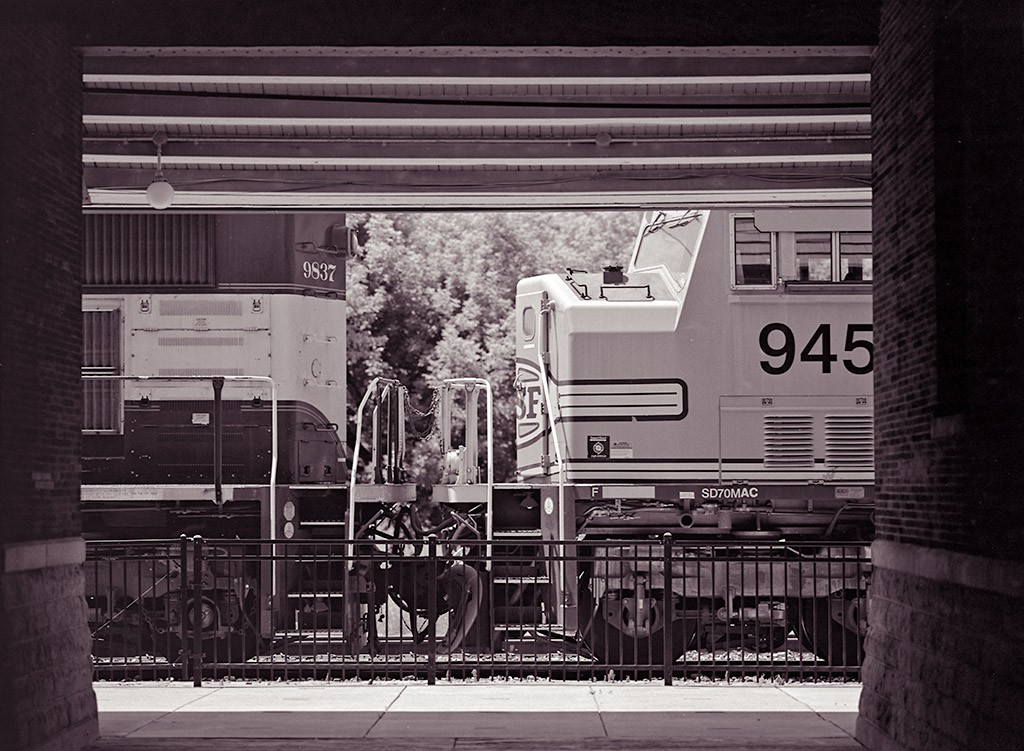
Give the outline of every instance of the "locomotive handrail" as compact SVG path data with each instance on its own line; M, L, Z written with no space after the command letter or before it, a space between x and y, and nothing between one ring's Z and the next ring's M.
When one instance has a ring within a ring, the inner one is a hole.
M357 475L361 445L361 436L364 410L369 402L378 392L378 384L383 383L395 386L400 385L398 381L391 379L375 377L367 387L356 411L356 430L352 455L352 466L350 474L346 530L348 538L354 538L355 534L356 506L356 493ZM346 545L346 556L352 558L352 545Z
M559 421L553 409L547 379L547 361L550 356L548 331L550 324L550 318L553 305L548 298L547 293L544 293L540 310L543 322L541 329L542 333L540 343L542 349L538 354L538 362L539 376L542 392L549 418L552 441L558 467L558 511L557 515L558 533L559 538L565 539L567 532L565 525L565 464L559 441L557 428ZM558 581L564 585L565 575L565 567L563 562L558 562Z
M564 498L564 462L558 438L558 433L556 427L558 420L553 408L547 380L547 364L546 360L549 356L547 330L548 324L546 320L542 329L543 335L542 342L543 350L539 352L538 361L539 377L542 393L549 418L554 451L558 468L559 496L560 508ZM541 307L541 316L549 319L552 306L545 293ZM561 521L559 526L560 536L564 538L564 532ZM560 519L565 517L560 514Z
M487 432L487 474L486 479L487 493L486 536L490 538L493 532L493 516L492 511L494 482L493 469L494 464L493 447L493 396L491 384L487 379L467 377L469 378L450 378L443 381L443 385L458 385L481 388L485 391L486 397ZM442 447L446 447L450 436L450 425L442 424ZM470 441L468 425L469 421L469 408L467 404L467 421L466 442ZM476 461L475 455L472 461Z
M363 417L363 412L371 397L375 392L379 377L375 377L368 386L356 411L356 426L352 456L352 466L350 474L348 501L348 509L346 517L346 537L355 538L355 490L361 443L361 437ZM351 559L353 547L350 543L346 548L345 554L347 559Z

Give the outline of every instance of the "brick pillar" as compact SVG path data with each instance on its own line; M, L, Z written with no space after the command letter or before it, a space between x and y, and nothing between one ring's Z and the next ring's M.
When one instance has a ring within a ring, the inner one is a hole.
M1024 198L1021 158L1024 64L1021 2L1012 0L978 3L925 0L884 0L872 76L874 169L876 412L878 515L858 739L870 749L978 749L1019 747L1024 730L1024 498L1024 249L1021 242Z
M82 326L80 309L81 243L81 61L61 25L6 23L0 27L0 76L3 80L3 114L0 118L0 365L0 673L0 746L6 749L80 749L97 737L96 701L91 684L90 637L86 622L82 567L84 545L80 536L79 504Z

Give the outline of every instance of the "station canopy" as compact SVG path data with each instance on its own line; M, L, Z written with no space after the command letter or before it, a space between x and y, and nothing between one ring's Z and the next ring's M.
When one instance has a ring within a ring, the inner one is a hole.
M870 202L870 46L788 47L173 47L83 47L83 207L88 211L150 211L145 192L157 171L159 140L162 173L176 191L170 211L628 208L677 205L864 204Z

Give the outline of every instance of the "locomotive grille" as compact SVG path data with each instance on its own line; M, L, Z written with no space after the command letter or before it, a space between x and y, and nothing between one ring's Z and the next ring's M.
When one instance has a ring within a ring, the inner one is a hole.
M84 245L84 284L113 286L152 285L212 285L215 235L213 215L89 214L85 216Z
M766 467L785 468L801 468L814 467L813 429L813 418L808 415L765 415L763 423L764 437L764 462Z
M873 415L831 415L825 417L826 433L826 466L831 467L854 467L871 468L874 462Z
M236 336L204 337L183 336L158 337L158 346L210 347L242 347L246 341L242 337Z
M175 377L186 376L190 377L201 376L232 375L243 375L242 369L238 368L211 368L196 367L192 368L160 368L157 374L160 376L170 376Z
M158 301L158 316L228 316L241 317L243 313L242 303L239 299L212 299L171 299Z

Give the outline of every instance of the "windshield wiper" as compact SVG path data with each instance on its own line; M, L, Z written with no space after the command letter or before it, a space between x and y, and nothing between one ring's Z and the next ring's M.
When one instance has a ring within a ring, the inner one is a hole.
M685 226L690 223L699 218L699 212L693 211L672 219L661 220L665 216L665 212L660 212L653 222L646 227L642 235L645 236L651 234L662 229L680 227Z

